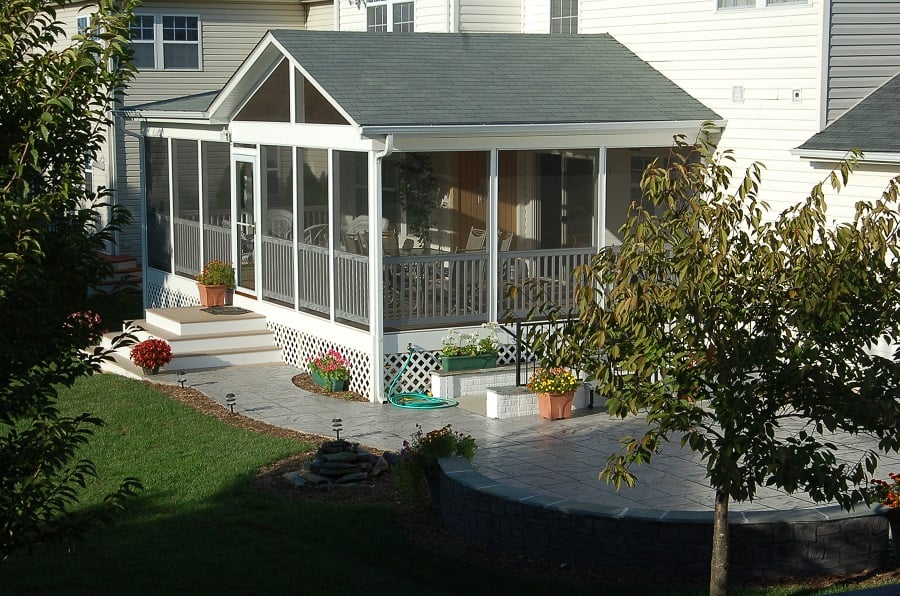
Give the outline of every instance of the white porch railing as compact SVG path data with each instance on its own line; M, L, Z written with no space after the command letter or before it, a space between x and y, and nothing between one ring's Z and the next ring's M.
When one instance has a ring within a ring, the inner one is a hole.
M298 248L298 264L299 274L298 307L307 310L322 314L327 316L330 312L329 287L328 281L329 277L329 257L327 248L301 243Z
M174 233L174 242L175 272L187 274L192 276L197 274L201 265L200 261L201 231L200 222L176 217L173 221Z
M500 274L499 305L498 311L501 317L510 312L519 317L527 315L530 309L546 299L564 310L575 306L574 287L571 273L574 268L589 263L597 251L594 247L550 250L532 252L522 251L500 253L498 268ZM507 298L509 285L515 285L519 290L514 298Z
M335 251L335 317L365 325L369 324L368 283L369 277L368 272L369 260L367 256L354 254L341 251Z
M264 235L262 239L262 285L263 299L268 298L293 305L294 301L293 280L293 241Z
M232 233L230 227L226 227L213 225L204 225L203 228L205 247L205 260L208 261L215 259L219 259L228 262L232 262L235 260L231 256L232 249L231 244Z

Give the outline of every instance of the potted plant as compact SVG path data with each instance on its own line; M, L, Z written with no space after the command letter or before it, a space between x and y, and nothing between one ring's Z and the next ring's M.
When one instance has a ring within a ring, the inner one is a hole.
M401 488L410 495L415 495L421 488L424 483L428 488L432 504L438 510L440 503L440 469L437 460L447 457L464 457L471 462L477 450L476 440L471 436L452 430L452 425L448 424L439 429L424 433L420 425L416 424L417 431L411 435L411 440L404 440L399 462L395 470L396 478Z
M889 508L886 516L890 525L891 538L893 542L893 552L896 561L900 561L900 474L894 473L889 473L889 480L873 479L870 491L873 498Z
M135 364L143 369L144 374L156 374L162 366L169 363L172 359L172 352L170 344L164 340L154 338L142 341L131 348L130 357Z
M569 369L558 367L552 368L538 368L533 375L528 385L529 389L537 394L539 409L542 418L553 420L571 417L572 403L576 389L581 383Z
M441 363L443 371L454 371L496 367L499 353L499 343L492 328L491 334L483 337L476 333L457 335L454 330L450 330L447 336L442 338Z
M318 385L324 387L330 392L345 391L349 378L349 361L337 350L331 349L324 355L309 361L308 368L312 381Z
M227 305L232 303L233 291L235 287L235 273L232 265L217 258L206 263L202 271L196 277L202 307Z

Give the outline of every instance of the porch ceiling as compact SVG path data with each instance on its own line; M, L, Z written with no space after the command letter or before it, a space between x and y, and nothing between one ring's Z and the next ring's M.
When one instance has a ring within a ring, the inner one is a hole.
M360 126L396 126L578 123L653 122L721 120L719 116L642 60L609 35L449 34L445 33L379 34L347 32L276 30L269 34Z

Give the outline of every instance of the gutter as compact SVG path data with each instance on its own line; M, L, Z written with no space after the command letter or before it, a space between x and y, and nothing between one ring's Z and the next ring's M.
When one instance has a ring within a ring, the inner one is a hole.
M499 124L425 125L385 125L361 126L360 131L363 136L380 136L397 134L408 135L464 135L468 136L491 135L554 134L607 134L648 130L664 130L681 131L685 128L698 129L706 121L698 120L687 121L631 122L620 122L536 123ZM726 120L716 120L711 123L720 129L725 128Z
M823 150L810 150L798 148L790 151L791 154L800 158L812 161L837 162L847 159L850 155L849 151ZM864 152L863 156L859 160L860 163L873 164L900 164L900 153L882 152Z

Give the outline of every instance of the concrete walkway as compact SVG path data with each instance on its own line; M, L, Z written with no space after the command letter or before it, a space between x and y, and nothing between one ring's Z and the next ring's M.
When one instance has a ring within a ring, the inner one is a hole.
M399 451L403 441L416 431L417 423L427 432L451 423L455 430L475 436L479 448L473 463L481 474L501 483L534 491L538 494L603 504L646 509L692 511L711 511L714 503L713 494L705 480L705 469L697 456L675 444L666 446L650 465L632 468L638 479L637 486L618 491L597 478L608 456L619 451L620 437L644 433L645 425L640 419L621 420L609 417L603 410L576 412L570 420L547 421L535 416L496 421L460 408L425 410L401 409L388 404L348 402L313 394L295 387L290 380L301 371L286 365L244 366L187 373L187 384L224 405L227 392L236 394L235 412L278 426L333 437L332 418L343 420L342 437L381 449ZM818 506L806 494L790 494L763 488L752 503L733 503L731 511L796 509ZM862 437L843 437L841 455L858 460L868 439ZM900 456L882 458L881 475L900 469ZM175 384L178 372L163 372L155 380Z

